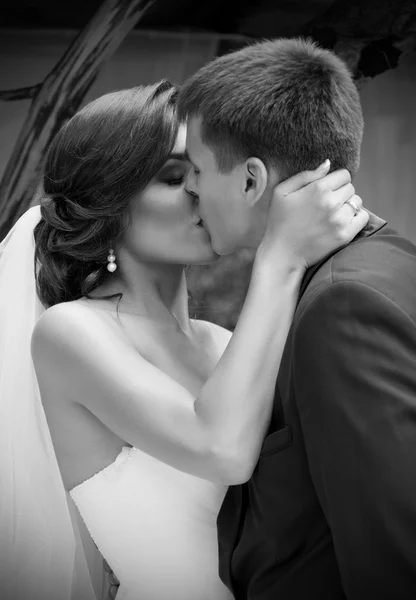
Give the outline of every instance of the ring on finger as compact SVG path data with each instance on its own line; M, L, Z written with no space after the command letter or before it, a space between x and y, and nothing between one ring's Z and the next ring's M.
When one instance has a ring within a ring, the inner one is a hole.
M349 199L345 201L345 203L350 205L354 212L354 217L356 216L360 209L359 208L355 203L353 200Z

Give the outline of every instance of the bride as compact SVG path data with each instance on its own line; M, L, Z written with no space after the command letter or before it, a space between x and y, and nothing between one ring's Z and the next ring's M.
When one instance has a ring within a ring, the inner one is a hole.
M176 90L166 82L104 95L83 108L57 133L46 158L41 205L26 212L0 246L0 415L1 419L0 594L3 600L93 600L102 594L92 567L91 539L120 581L118 600L229 600L230 595L217 574L216 518L227 486L247 481L255 467L269 419L275 380L305 268L355 236L366 222L358 218L352 232L349 212L334 225L335 199L322 198L313 182L327 174L325 168L290 179L292 195L276 186L266 232L255 259L249 291L234 335L211 323L189 319L185 265L209 263L217 259L198 213L198 200L186 192L185 183L190 167L185 151L185 125L178 122L175 109Z

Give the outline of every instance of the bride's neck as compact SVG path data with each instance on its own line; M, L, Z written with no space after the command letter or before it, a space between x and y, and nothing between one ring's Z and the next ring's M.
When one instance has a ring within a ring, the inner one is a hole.
M172 317L176 320L183 331L189 331L190 325L188 306L188 294L184 267L180 265L175 265L148 263L135 263L130 265L123 262L114 273L109 275L106 282L93 295L106 295L122 293L123 295L119 305L119 310L128 313L139 314L160 322L173 322Z

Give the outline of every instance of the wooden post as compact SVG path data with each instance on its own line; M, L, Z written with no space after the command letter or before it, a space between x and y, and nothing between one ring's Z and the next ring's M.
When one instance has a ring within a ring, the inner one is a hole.
M125 37L155 0L106 0L87 26L80 33L51 72L39 86L34 86L33 99L27 116L5 170L0 186L0 240L4 238L8 231L29 206L37 189L47 149L57 131L78 109L86 93L94 81L102 64L113 54Z

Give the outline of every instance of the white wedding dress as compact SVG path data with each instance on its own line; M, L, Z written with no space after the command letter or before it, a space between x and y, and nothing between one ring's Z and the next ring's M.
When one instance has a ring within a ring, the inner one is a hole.
M124 447L112 464L71 490L70 494L76 504L89 532L100 552L110 565L120 582L117 600L232 600L232 596L219 579L216 518L226 491L225 487L182 472L156 459L136 448Z

